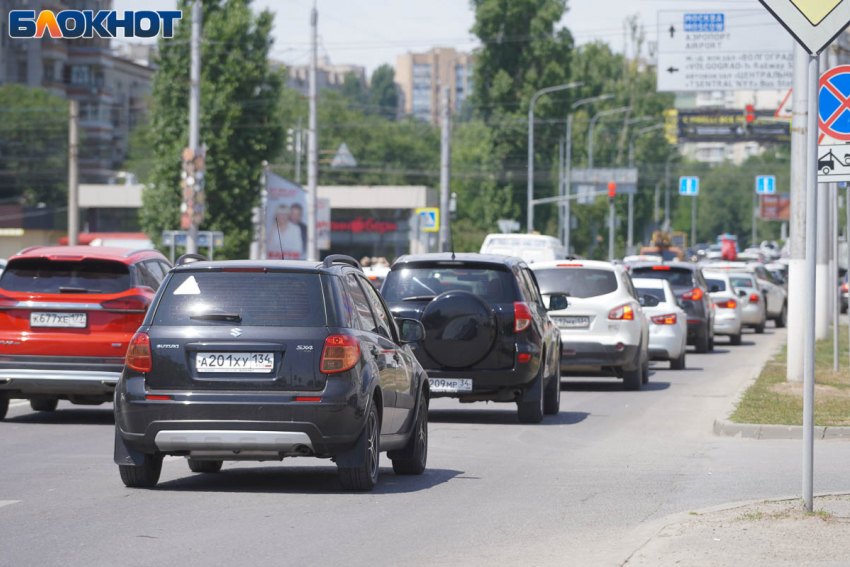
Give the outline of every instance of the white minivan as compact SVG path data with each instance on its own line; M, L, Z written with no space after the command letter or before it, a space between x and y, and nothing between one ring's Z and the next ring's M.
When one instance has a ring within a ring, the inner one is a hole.
M480 254L488 254L512 256L519 257L529 264L565 259L567 255L566 250L558 239L550 236L530 234L490 234L485 239L480 250Z

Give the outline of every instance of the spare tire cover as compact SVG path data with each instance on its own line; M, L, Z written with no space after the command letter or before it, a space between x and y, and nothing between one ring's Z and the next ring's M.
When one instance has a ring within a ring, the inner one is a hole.
M484 359L493 347L497 332L497 324L495 314L485 299L465 291L448 291L438 296L429 303L422 314L421 320L426 332L422 346L431 358L443 366L453 368L462 368L471 366Z

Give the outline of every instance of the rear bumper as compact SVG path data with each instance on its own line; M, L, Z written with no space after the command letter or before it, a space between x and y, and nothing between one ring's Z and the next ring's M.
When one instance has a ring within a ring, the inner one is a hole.
M33 395L46 395L67 398L78 396L97 396L106 400L111 399L122 370L124 358L62 357L34 356L11 356L0 362L0 390L6 393L8 397L27 397Z
M658 325L650 324L649 345L648 349L650 357L655 360L673 360L678 359L684 348L684 339L681 328L677 325Z
M694 315L688 314L687 319L687 340L688 344L694 344L698 338L709 333L709 322L707 318L695 317Z
M724 335L736 335L740 334L742 326L742 320L740 315L731 315L733 316L715 317L714 328L715 334Z
M638 359L638 345L627 345L619 343L622 348L618 348L618 344L582 343L574 342L563 346L561 358L561 373L568 373L572 371L580 372L589 369L632 368Z

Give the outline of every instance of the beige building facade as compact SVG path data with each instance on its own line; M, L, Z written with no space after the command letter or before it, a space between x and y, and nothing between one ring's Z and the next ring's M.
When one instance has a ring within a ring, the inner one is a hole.
M444 86L449 86L449 108L451 113L459 112L472 90L472 75L473 55L450 48L434 48L424 53L408 53L398 56L395 71L395 80L402 96L400 103L403 114L410 115L422 120L438 123L440 118L442 96L441 91Z

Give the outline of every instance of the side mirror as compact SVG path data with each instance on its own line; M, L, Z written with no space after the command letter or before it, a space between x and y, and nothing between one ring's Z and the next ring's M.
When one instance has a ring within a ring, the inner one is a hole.
M748 294L747 294L745 290L738 290L737 293L739 297L747 297Z
M561 294L552 294L549 298L549 311L557 311L567 309L569 305L567 295Z
M407 344L422 341L425 337L425 331L424 327L420 321L413 319L396 319L400 327L400 342L403 344Z

